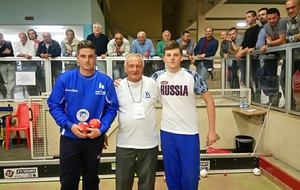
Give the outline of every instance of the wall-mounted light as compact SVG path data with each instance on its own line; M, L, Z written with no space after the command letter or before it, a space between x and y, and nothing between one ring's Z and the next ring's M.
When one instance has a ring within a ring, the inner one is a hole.
M242 22L238 22L237 25L239 27L245 27L247 24L248 23Z
M56 33L56 32L58 33L65 32L66 29L62 26L54 25L39 25L37 26L33 26L33 29L37 31L38 32L49 32Z

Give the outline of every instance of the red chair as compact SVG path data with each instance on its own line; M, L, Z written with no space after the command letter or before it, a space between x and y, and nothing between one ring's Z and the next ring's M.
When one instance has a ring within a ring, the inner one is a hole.
M25 131L27 141L28 149L32 148L31 147L30 142L30 125L29 108L27 103L22 103L18 105L17 113L15 115L9 116L6 117L6 150L10 149L9 148L10 140L10 133L14 131L16 132L17 139L17 143L20 144L20 136L19 132L21 131ZM16 126L11 126L11 119L13 118L17 118L17 121L18 125Z

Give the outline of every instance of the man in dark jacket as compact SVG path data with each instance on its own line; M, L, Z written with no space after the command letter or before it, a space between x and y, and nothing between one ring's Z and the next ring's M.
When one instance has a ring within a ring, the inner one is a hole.
M205 58L212 56L214 56L218 48L218 42L213 36L213 28L209 26L205 28L205 37L200 38L194 50L194 55L198 57L200 59L204 59L202 60L196 60L195 63L197 73L199 73L201 77L205 82L206 80L206 78L208 69L210 69L210 71L213 67L213 60L205 60Z
M0 91L3 97L3 99L5 98L14 99L15 79L15 72L16 62L14 61L1 61L0 64L0 74L1 72L0 81ZM0 33L0 57L13 57L14 55L12 45L10 41L8 41L4 40L4 37L2 33Z
M43 36L44 41L41 41L39 44L37 52L37 56L38 56L44 59L53 58L57 57L61 55L61 48L58 42L54 40L51 39L51 34L48 32L43 32L42 36ZM53 83L55 82L57 78L62 72L62 61L51 61L51 70Z
M107 36L105 34L101 33L102 27L100 23L94 23L93 26L93 33L87 36L87 40L91 41L96 47L96 52L97 56L103 58L101 59L105 59L108 53L107 50L107 46L109 42L109 40ZM98 71L103 73L105 74L107 73L106 69L106 61L104 60L98 60L96 63L96 65L98 69Z

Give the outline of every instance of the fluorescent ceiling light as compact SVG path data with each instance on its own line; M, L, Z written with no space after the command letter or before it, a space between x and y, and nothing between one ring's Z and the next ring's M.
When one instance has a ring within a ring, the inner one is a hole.
M52 25L40 25L38 26L33 26L33 29L37 31L38 32L55 32L53 33L57 32L58 33L65 32L66 29L62 26Z
M245 27L247 24L248 23L242 22L238 22L237 25L239 27Z

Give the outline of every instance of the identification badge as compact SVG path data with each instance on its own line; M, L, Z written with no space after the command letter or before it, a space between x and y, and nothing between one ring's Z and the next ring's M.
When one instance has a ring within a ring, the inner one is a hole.
M186 50L182 50L182 54L187 54L187 51Z
M144 108L142 103L134 103L133 106L134 119L141 119L145 118L145 113Z

